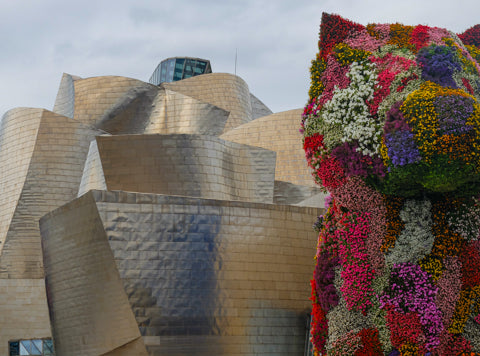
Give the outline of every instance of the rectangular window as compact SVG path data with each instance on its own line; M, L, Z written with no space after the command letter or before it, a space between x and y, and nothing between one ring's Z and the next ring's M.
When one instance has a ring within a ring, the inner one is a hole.
M53 343L51 339L30 339L32 340L27 340L9 341L9 356L37 355L40 356L54 356Z

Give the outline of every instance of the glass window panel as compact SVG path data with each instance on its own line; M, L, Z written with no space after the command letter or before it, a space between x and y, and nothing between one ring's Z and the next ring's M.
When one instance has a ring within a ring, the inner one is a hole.
M52 340L46 339L48 340L44 340L43 347L43 352L45 356L50 355L48 356L53 355L53 344Z
M21 341L20 344L20 355L30 355L29 350L30 342L28 341Z
M9 356L16 356L20 355L19 350L20 348L19 343L18 341L14 341L9 343Z
M177 59L176 62L175 67L182 70L183 72L184 63L185 59Z
M182 72L175 72L173 79L173 81L177 81L183 79L182 76Z
M197 61L196 64L195 69L195 73L197 74L201 74L205 73L206 62Z
M34 355L42 355L42 348L43 340L39 339L37 340L32 340L32 347L31 354Z

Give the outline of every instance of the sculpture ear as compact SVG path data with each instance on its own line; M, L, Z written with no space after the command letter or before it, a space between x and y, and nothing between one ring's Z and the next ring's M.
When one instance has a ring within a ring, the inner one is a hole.
M323 13L320 28L320 38L319 43L320 57L325 59L331 51L334 46L342 42L356 31L360 31L365 29L364 26L345 19L338 15Z
M471 45L475 46L480 49L480 24L478 24L468 29L463 33L462 34L458 34L458 36L462 41L464 45Z

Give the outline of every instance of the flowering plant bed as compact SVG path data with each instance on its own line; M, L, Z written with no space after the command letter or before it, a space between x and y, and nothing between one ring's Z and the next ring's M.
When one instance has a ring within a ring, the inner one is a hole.
M359 25L335 15L323 14L320 30L319 53L312 63L310 97L303 114L302 125L306 158L317 183L330 193L326 212L317 225L319 236L312 290L313 312L312 339L318 355L452 355L480 353L480 202L480 64L480 26L475 26L458 36L444 29L420 25L382 24Z

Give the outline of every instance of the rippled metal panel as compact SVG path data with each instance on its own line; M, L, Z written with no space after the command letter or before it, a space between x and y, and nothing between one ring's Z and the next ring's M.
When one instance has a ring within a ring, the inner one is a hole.
M47 215L40 222L43 244L46 279L56 353L60 355L96 356L103 355L141 339L138 327L123 288L96 206L91 194L87 194L71 203ZM141 345L139 352L133 355L146 355L145 347ZM112 355L120 355L115 351Z
M0 171L0 251L2 250L6 239L6 235L9 227L23 187L35 143L39 125L43 111L40 109L22 108L18 108L9 111L5 114L0 122L0 167L3 167Z
M9 356L8 351L8 341L12 340L42 338L51 338L51 333L44 279L22 278L16 278L10 279L0 278L0 356Z
M66 73L63 73L58 92L56 98L53 110L52 111L56 113L70 118L74 118L74 110L75 96L74 81L82 78L80 78Z
M302 355L305 338L305 312L309 307L309 281L311 274L316 235L311 228L313 218L321 213L321 209L251 203L200 199L149 194L103 191L94 191L42 218L41 222L42 238L50 243L44 244L45 256L58 256L63 251L79 249L83 251L87 246L77 244L76 240L89 241L88 236L99 236L97 217L80 218L83 223L76 223L74 219L87 214L78 208L80 199L85 204L91 196L89 212L97 209L109 244L129 302L150 355ZM63 258L66 264L52 275L46 261L46 272L50 287L58 292L56 297L75 299L77 293L83 294L89 288L82 288L75 292L64 286L62 291L58 285L71 279L69 263L76 264L75 258ZM72 314L90 312L82 303L71 303ZM66 330L64 337L74 341L80 338L75 332ZM74 270L86 280L91 272L87 268ZM57 314L58 303L52 302L52 313ZM109 331L94 329L99 336ZM108 259L107 254L97 257L103 261ZM87 265L99 263L93 258ZM96 228L92 228L90 221L95 221ZM91 237L97 244L101 240Z
M261 117L266 116L273 114L273 113L262 101L252 94L250 94L250 97L252 109L252 119L254 120Z
M162 83L161 86L167 89L181 93L211 104L230 112L229 119L225 126L224 132L225 132L252 120L252 107L248 85L240 77L226 73L210 73L170 83Z
M231 141L265 148L276 152L277 156L275 176L275 180L289 182L298 185L314 187L315 183L311 178L311 174L310 169L307 165L303 148L302 137L298 130L303 109L295 109L274 114L260 118L229 131L220 136L220 138Z
M261 148L244 145L222 140L216 137L199 135L125 135L121 136L97 136L97 143L107 189L140 192L149 192L165 194L233 200L242 200L258 202L273 202L274 182L275 153Z
M211 104L195 99L186 95L162 88L153 105L152 111L145 126L144 133L181 134L198 134L218 136L222 133L229 117L229 112Z
M138 130L136 122L130 118L137 116L148 116L151 110L151 105L159 90L156 86L135 79L113 76L104 76L77 80L74 82L75 90L75 111L74 118L81 122L106 131L110 133L124 133L134 130Z
M88 191L92 189L106 190L107 188L106 184L103 170L100 157L98 150L97 142L94 138L90 143L88 154L86 159L78 192L78 197L84 194Z
M279 181L275 181L274 202L276 204L298 205L302 206L321 207L325 207L324 200L325 194L318 187L304 186L297 185L287 182Z
M8 227L0 260L0 278L43 278L42 259L38 226L38 219L49 211L66 203L77 196L78 189L85 160L90 142L98 132L76 121L49 111L44 110L34 111L41 119L36 121L37 125L36 131L32 129L28 144L34 143L27 169L23 171L24 177L18 177L19 181L23 178L23 182L14 213ZM12 121L23 122L23 114L11 119ZM1 151L9 152L12 147L2 146ZM16 159L14 154L11 159Z
M230 117L230 112L204 101L193 98L187 95L159 87L133 79L121 77L97 77L77 80L74 84L75 119L76 119L112 134L171 133L221 135ZM58 96L65 96L67 80L63 77Z
M64 204L76 196L89 141L98 133L86 126L69 118L41 109L15 109L7 113L1 122L0 135L0 163L2 167L0 174L0 186L4 190L1 195L2 237L3 245L0 258L0 355L5 353L10 339L26 339L50 337L50 325L47 308L42 255L38 219L47 212Z

